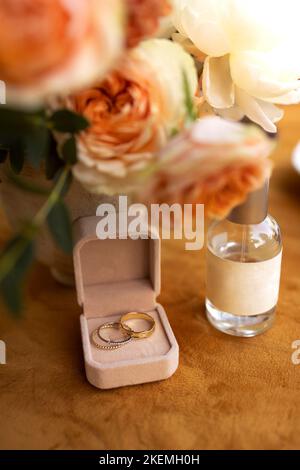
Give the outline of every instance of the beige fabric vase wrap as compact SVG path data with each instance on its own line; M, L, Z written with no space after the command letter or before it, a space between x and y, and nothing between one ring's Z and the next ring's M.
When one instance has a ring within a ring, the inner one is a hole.
M2 164L0 167L0 175L1 183L0 187L1 203L5 213L13 231L17 231L22 225L25 220L29 220L33 218L40 208L45 200L45 196L25 191L16 186L9 178L7 174L8 164ZM74 273L72 256L67 255L55 244L46 224L42 229L38 237L36 255L37 260L49 267L54 278L62 284L74 286ZM117 204L118 196L112 197L101 195L94 195L87 192L77 181L73 180L72 185L65 199L65 202L70 212L71 220L73 221L80 217L87 216L95 216L98 205L102 203L108 203ZM27 182L47 188L51 187L53 183L47 180L44 174L41 170L36 170L28 165L25 165L20 176Z

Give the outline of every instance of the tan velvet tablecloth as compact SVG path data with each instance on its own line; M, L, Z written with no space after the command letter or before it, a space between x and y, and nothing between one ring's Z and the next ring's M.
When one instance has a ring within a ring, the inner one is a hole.
M167 312L180 347L180 365L176 374L168 381L102 392L89 385L85 378L79 328L80 310L73 290L62 287L53 280L46 268L36 264L26 287L26 308L23 319L17 321L10 318L2 305L0 315L0 338L7 344L7 364L0 367L0 449L215 449L300 449L300 367L292 364L292 343L300 337L300 178L293 173L289 160L292 147L300 137L300 108L288 109L285 121L281 125L281 142L275 156L277 166L272 183L270 211L281 225L284 239L284 256L281 292L276 326L265 335L252 339L239 339L223 335L212 328L204 317L204 252L185 252L183 243L171 241L163 243L163 272L161 301ZM1 221L1 240L8 236L7 226Z

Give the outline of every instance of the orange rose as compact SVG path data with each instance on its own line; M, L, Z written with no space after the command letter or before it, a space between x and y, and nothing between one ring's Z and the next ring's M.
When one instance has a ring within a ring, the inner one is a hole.
M196 122L192 127L173 139L160 153L157 157L152 175L139 191L138 197L142 202L193 204L200 203L205 205L206 212L210 217L223 218L236 206L244 201L248 193L260 188L271 174L272 164L268 158L274 146L273 142L259 128L236 123L228 122L217 117L207 117Z
M136 181L136 175L143 171L153 159L155 154L163 147L175 129L182 129L185 123L187 112L183 81L184 73L188 81L191 92L194 96L197 89L197 73L192 59L179 45L165 39L155 39L142 42L138 48L130 50L119 65L117 70L109 75L106 80L91 88L69 97L59 104L84 115L91 122L91 127L78 136L79 163L74 167L74 174L89 191L112 194L131 190Z
M119 54L122 44L121 0L43 0L0 0L0 79L6 82L8 90L8 98L17 102L29 103L39 100L50 93L73 89L86 85L102 76Z

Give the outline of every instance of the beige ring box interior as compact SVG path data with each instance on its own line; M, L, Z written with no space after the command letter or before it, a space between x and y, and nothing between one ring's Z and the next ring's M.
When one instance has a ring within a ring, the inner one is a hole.
M155 301L160 291L160 240L156 238L141 239L123 238L119 236L115 239L99 239L95 233L100 217L83 217L74 222L74 263L78 301L83 310L80 320L86 373L88 381L98 388L107 389L167 379L176 371L178 364L179 348L163 307ZM121 315L131 311L147 312L154 317L156 324L155 331L151 337L141 340L134 340L118 349L112 350L104 350L96 348L91 341L91 333L104 322L117 322Z

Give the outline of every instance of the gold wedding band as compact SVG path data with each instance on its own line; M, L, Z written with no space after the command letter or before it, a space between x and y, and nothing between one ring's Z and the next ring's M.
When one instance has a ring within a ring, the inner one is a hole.
M122 329L126 331L132 337L138 339L142 339L147 338L152 335L155 330L155 321L152 316L146 313L140 312L129 312L121 317L120 322ZM132 328L128 326L126 322L130 320L144 320L150 323L150 328L148 330L138 331L133 330Z

